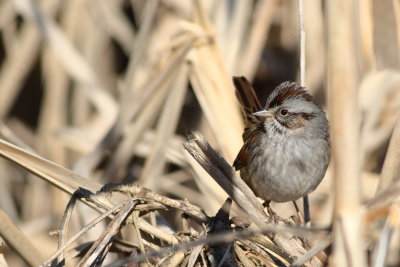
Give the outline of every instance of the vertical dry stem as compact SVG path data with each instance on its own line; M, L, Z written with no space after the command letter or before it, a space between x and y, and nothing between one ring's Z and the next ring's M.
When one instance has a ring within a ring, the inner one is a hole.
M331 103L330 108L334 172L335 189L334 234L334 253L332 262L336 266L366 266L365 257L363 250L361 217L362 213L360 205L360 173L359 150L359 119L356 64L355 51L354 20L355 16L355 1L343 0L328 1L327 5L328 11L328 60L329 64L328 77L328 85Z
M303 0L298 0L298 8L299 20L300 40L300 82L301 86L305 86L305 71L306 65L305 48L306 36L304 28L304 17Z

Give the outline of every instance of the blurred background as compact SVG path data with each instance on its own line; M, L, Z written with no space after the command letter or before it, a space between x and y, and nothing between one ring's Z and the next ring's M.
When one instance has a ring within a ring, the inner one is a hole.
M39 0L2 0L0 4L0 132L1 138L100 183L135 183L170 197L187 200L201 207L211 216L219 209L227 195L183 149L182 143L190 130L199 130L231 165L242 144L243 122L231 79L235 76L246 76L253 84L262 103L274 87L284 81L299 81L299 21L297 1L271 0L197 0L191 1L169 0ZM362 199L366 200L375 194L384 160L400 106L400 1L358 0L352 19L353 57L347 60L356 67L352 78L356 83L359 121L360 150ZM50 255L56 248L57 239L48 234L58 226L69 196L20 168L2 159L0 163L0 207L33 242L43 254ZM328 113L330 100L327 90L329 37L327 1L304 0L305 51L306 55L305 84L307 89ZM332 221L333 204L332 171L330 167L324 180L311 197L311 216L315 224L327 225ZM4 253L10 266L24 266L24 262L8 248ZM291 204L274 205L279 215L288 217L296 213ZM341 23L340 15L331 20ZM174 216L165 216L173 224ZM81 229L77 220L74 229Z

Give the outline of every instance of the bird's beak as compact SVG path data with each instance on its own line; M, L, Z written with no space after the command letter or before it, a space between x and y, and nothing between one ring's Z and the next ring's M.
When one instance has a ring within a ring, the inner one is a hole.
M269 110L267 110L263 109L263 110L253 113L254 116L262 117L267 118L273 117L273 115L271 111Z

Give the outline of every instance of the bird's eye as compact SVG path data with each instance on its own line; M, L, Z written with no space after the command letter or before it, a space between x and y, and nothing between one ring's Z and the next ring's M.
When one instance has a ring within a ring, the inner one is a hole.
M279 112L281 116L287 116L289 113L287 109L281 109Z

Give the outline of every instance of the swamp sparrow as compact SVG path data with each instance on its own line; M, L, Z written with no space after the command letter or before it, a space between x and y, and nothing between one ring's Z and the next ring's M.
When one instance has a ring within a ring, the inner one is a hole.
M245 119L245 129L243 135L244 144L233 163L235 170L240 170L240 175L257 196L267 201L282 202L293 201L310 193L318 186L325 174L330 158L329 126L325 113L321 108L302 87L292 82L284 82L274 89L268 98L265 107L261 105L251 85L245 77L234 77L233 81L236 88L236 95L242 107Z

